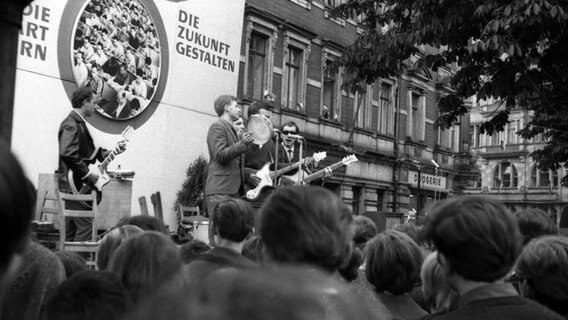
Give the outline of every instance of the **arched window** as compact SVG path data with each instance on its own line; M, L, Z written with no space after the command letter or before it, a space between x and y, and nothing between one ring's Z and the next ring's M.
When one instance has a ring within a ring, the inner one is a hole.
M534 165L531 172L531 185L534 187L558 187L559 183L559 179L557 170L543 170L539 169L537 165Z
M504 187L505 188L512 188L518 186L518 177L516 168L509 162L502 162L497 165L494 172L494 176L493 187L498 188Z

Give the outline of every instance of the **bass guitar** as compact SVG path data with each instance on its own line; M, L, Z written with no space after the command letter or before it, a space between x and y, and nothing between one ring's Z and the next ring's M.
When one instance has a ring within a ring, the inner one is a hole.
M121 151L120 143L108 154L102 162L98 163L96 157L101 148L97 148L90 157L83 160L89 164L89 169L93 172L98 175L98 181L94 184L89 183L81 179L82 177L77 176L73 171L69 170L68 179L70 186L72 192L76 194L89 194L94 188L97 193L97 203L100 203L102 196L102 187L112 180L107 173L107 167ZM130 125L122 133L123 140L121 142L125 143L129 141L134 130ZM92 205L86 202L81 202L81 204L87 208L92 208Z
M304 158L301 162L297 162L281 169L273 171L270 171L270 163L266 163L262 168L255 173L255 174L260 180L259 184L253 189L247 191L245 196L247 200L251 201L255 201L259 196L264 187L273 186L273 181L284 174L298 168L303 164L310 161L314 161L318 162L322 160L327 156L326 152L317 152L319 153L314 153L312 157L308 157Z
M346 166L358 161L358 159L354 156L356 155L351 155L344 158L340 161L329 166L305 177L302 182L305 184L309 183L314 180L324 177L331 176L334 170L335 170L345 165Z

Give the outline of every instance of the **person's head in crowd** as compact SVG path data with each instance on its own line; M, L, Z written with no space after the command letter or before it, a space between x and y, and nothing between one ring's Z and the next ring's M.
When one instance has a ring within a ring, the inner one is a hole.
M98 64L94 63L91 66L91 68L89 72L90 72L91 77L98 75L100 70L100 66Z
M263 116L264 116L269 119L271 118L270 105L267 103L263 101L255 101L248 107L247 116L249 119L252 115L259 114Z
M145 64L146 66L150 66L152 63L152 59L149 57L145 57ZM143 44L144 46L146 45L144 44Z
M97 266L99 270L106 270L112 255L123 242L137 234L144 232L144 230L134 225L130 225L126 224L115 228L108 232L102 239L100 243L97 259Z
M552 235L558 233L555 225L551 218L543 210L536 208L531 208L519 211L514 214L522 236L523 238L523 245L527 244L532 239L545 235Z
M387 230L376 235L367 245L367 249L366 266L365 270L367 279L373 286L375 291L379 293L387 292L394 295L400 295L411 291L415 284L419 282L420 278L420 270L423 259L421 251L418 245L408 236L401 232L393 230Z
M300 134L299 128L297 124L293 121L287 121L282 125L281 130L282 133L284 137L283 139L283 143L288 146L290 146L294 143L295 139L289 137L289 134L298 135Z
M330 319L339 320L379 320L390 319L381 304L370 298L352 290L343 283L323 272L309 268L280 266L271 268L237 269L220 269L211 275L198 287L187 287L175 293L168 293L155 297L134 312L127 320L206 319L220 319L229 320L252 319L295 320Z
M355 229L353 239L355 246L363 250L368 241L375 237L378 232L375 224L373 220L367 216L361 215L356 215L354 218Z
M237 98L233 96L229 95L221 95L215 100L214 105L214 109L216 113L219 117L223 116L226 112L230 117L231 121L237 120L240 116L241 112L240 108L237 104Z
M252 206L247 202L241 199L229 199L218 204L214 209L212 217L213 239L215 246L231 248L240 253L244 242L254 231L254 215Z
M144 75L144 71L142 69L138 68L137 70L136 68L136 77L135 81L139 82L138 83L142 82L142 79Z
M87 263L85 258L78 253L77 252L67 251L60 250L55 253L63 265L65 270L66 278L68 278L79 272L84 271L88 269Z
M131 303L130 297L118 278L114 274L107 272L89 270L77 273L63 282L49 299L44 308L44 320L72 320L76 319L95 320L117 320L122 319L130 307Z
M140 100L137 98L133 98L130 102L131 110L132 108L132 113L130 114L134 115L140 112L141 107Z
M282 264L306 264L319 267L329 272L335 272L344 264L349 257L352 248L353 218L350 210L337 195L322 187L312 186L288 186L277 189L270 195L260 210L260 232L264 245L264 252L266 260Z
M360 267L364 261L363 251L358 247L354 247L348 260L347 264L343 266L338 270L340 275L347 281L354 281L358 276L358 271Z
M469 284L500 282L511 269L521 249L521 239L518 226L513 216L502 203L494 199L481 196L460 196L445 200L431 211L423 228L423 238L433 244L438 253L438 259L448 277L449 284L461 294L467 292Z
M242 255L248 258L252 261L259 263L263 263L263 258L262 253L264 249L263 248L262 237L255 235L246 240L243 245L242 251Z
M152 216L139 215L135 216L127 217L121 219L116 226L129 225L133 225L138 227L146 231L156 231L168 235L168 231L166 227L162 221L158 218Z
M192 262L199 254L204 253L210 250L212 248L208 244L200 240L196 239L193 239L185 243L180 246L180 255L181 261L185 264Z
M568 316L568 238L564 236L549 236L540 237L532 240L525 246L517 261L515 271L516 280L519 284L518 289L523 296L536 301L544 305L567 318Z
M457 292L450 287L446 278L444 271L438 262L437 257L437 252L431 252L424 260L420 274L422 290L424 297L429 308L430 313L436 313L445 312L454 309L456 305L458 297Z
M32 184L26 177L22 167L19 162L6 145L0 143L0 219L1 217L0 229L0 299L5 286L3 280L7 280L9 275L13 273L21 262L23 258L22 256L28 239L31 221L35 204L35 190Z
M65 270L63 265L57 256L53 252L37 242L32 241L30 237L23 253L22 262L16 270L10 285L6 288L0 286L0 290L6 290L5 295L0 301L0 309L2 313L0 317L3 320L19 320L38 319L41 313L41 309L47 298L54 292L57 287L65 278Z
M176 245L170 237L155 231L147 231L136 235L128 239L122 244L117 249L112 256L107 270L117 275L131 296L134 301L138 301L142 296L160 287L178 284L182 285L183 283L181 271L182 265Z
M394 230L399 231L407 235L411 238L418 244L421 242L419 238L420 227L418 226L414 223L410 222L405 222L407 223L399 224L395 225Z

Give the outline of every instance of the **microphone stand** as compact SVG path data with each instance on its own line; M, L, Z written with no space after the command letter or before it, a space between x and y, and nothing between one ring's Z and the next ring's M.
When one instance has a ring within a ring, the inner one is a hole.
M274 169L275 173L278 169L278 167L280 152L279 154L280 136L280 131L277 129L273 129L273 134L276 133L275 146L274 166ZM276 184L276 179L273 179L272 184L273 187L276 187L277 183Z
M300 184L303 182L304 176L304 171L302 166L303 156L303 139L297 139L299 142L299 157L298 164L299 162L299 167L298 167L300 171L299 170L298 180L298 184Z

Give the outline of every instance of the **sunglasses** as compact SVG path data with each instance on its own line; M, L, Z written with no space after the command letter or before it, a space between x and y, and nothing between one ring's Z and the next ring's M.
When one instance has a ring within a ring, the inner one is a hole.
M286 135L291 134L296 134L296 131L292 131L284 130L281 132Z

